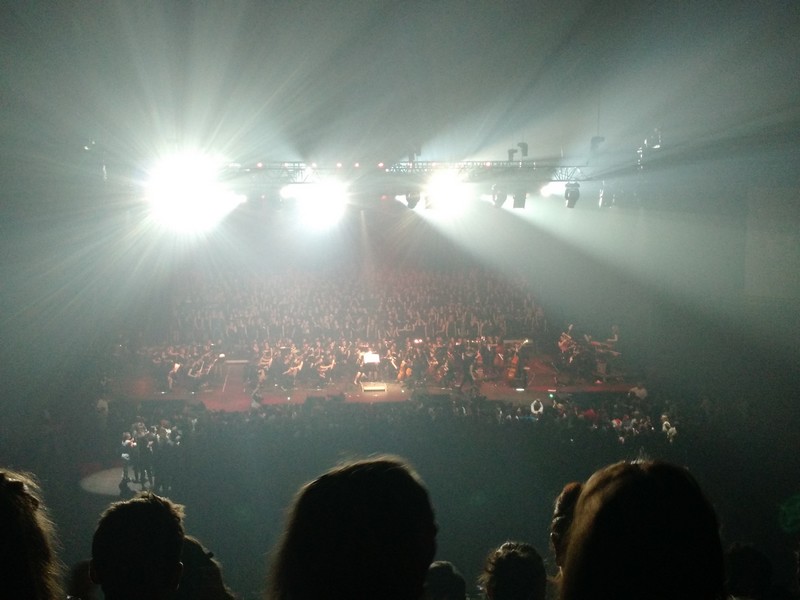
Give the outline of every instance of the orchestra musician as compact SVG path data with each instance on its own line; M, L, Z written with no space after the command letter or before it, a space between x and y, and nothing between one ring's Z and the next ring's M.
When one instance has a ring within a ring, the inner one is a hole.
M462 381L459 387L459 391L462 392L465 385L467 385L470 393L478 393L480 390L480 386L477 379L475 370L476 366L476 353L471 348L467 348L463 355L463 376Z
M572 336L573 324L569 324L567 330L561 333L558 344L559 350L564 354L568 352L573 349L577 344Z
M620 352L616 351L616 345L619 340L619 327L616 325L612 325L611 330L611 336L603 342L592 340L591 336L585 336L587 341L597 352L610 354L613 356L620 356Z
M438 380L441 386L448 388L452 387L455 377L455 357L451 348L448 348L446 355L439 369Z
M320 358L317 367L317 371L321 380L328 380L336 364L335 356L331 352L327 352L325 356Z

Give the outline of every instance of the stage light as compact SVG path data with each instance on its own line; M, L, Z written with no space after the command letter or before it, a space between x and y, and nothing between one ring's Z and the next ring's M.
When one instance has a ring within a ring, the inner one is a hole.
M282 198L294 200L300 220L311 229L324 229L335 225L344 214L348 200L347 188L343 183L336 181L324 181L317 183L290 184L282 188L280 193Z
M514 193L513 202L513 207L516 209L524 209L526 204L527 192L523 190L519 190Z
M464 199L466 192L465 185L459 172L453 169L447 169L438 171L434 173L428 183L426 191L426 208L434 208L444 210L453 213L460 212L465 204Z
M565 191L565 186L564 182L552 181L545 184L540 188L539 193L541 197L545 198L549 198L552 196L557 196L563 194Z
M145 186L145 197L150 206L150 216L161 225L180 232L198 232L210 230L240 204L246 200L245 196L237 194L225 187L218 179L225 163L218 157L198 152L184 152L164 157L149 172L148 180Z
M420 192L411 192L406 194L406 202L409 209L415 209L420 199Z
M507 199L507 192L496 184L492 186L492 202L496 208L501 208Z
M580 183L573 181L566 183L564 195L566 201L565 204L567 208L574 208L580 196Z

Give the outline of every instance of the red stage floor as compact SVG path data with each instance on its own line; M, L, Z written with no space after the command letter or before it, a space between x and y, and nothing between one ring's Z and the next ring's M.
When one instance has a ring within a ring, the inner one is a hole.
M160 391L154 378L143 374L113 382L112 389L114 398L121 401L163 400L184 401L190 404L203 404L207 410L234 412L250 411L253 401L251 397L252 389L245 381L244 366L240 361L223 364L213 381L195 393L176 385L173 390ZM260 404L304 404L310 398L324 400L335 398L350 403L402 402L410 399L412 393L442 396L460 394L455 390L431 385L408 389L396 382L384 382L378 386L360 386L345 382L328 384L319 388L297 387L288 391L276 386L265 389ZM515 388L511 381L485 381L480 384L480 393L489 400L529 404L534 398L546 399L550 393L571 393L624 392L631 388L631 383L618 380L603 382L577 382L571 385L559 383L553 373L541 366L533 365L529 373L529 384L523 389Z

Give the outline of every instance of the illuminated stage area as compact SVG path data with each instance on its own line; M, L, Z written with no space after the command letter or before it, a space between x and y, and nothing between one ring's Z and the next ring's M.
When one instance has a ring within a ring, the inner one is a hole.
M30 0L0 4L0 446L0 466L35 473L59 537L59 559L70 567L88 558L98 518L112 500L147 488L186 505L186 531L202 540L224 566L225 580L241 600L263 600L284 518L299 488L339 462L387 453L408 458L428 487L438 526L436 560L450 561L465 575L468 600L486 596L476 583L489 550L510 539L535 546L550 576L558 571L550 543L554 500L569 482L585 482L603 465L646 457L687 467L717 510L724 547L743 540L769 553L779 597L798 596L793 553L800 530L797 490L800 371L800 14L796 1L662 2L575 0L397 2L393 1L55 2ZM64 589L53 595L92 598L94 594Z
M463 401L472 396L482 396L488 401L528 406L537 398L551 406L553 395L604 393L625 394L637 381L627 379L620 374L603 379L585 380L559 373L554 367L537 358L523 368L527 371L527 380L523 382L508 378L504 368L502 378L487 380L479 378L475 389L461 389L462 375L448 387L443 387L437 382L422 381L409 385L395 379L353 382L340 380L312 386L298 384L286 389L277 383L265 386L256 391L253 384L245 379L245 365L240 362L221 364L218 373L196 391L177 384L170 390L159 384L153 377L143 374L111 383L109 387L111 397L118 402L138 404L145 402L151 405L183 403L187 405L201 405L205 410L231 412L247 412L266 405L290 405L352 403L397 403L428 397L436 397L438 401Z

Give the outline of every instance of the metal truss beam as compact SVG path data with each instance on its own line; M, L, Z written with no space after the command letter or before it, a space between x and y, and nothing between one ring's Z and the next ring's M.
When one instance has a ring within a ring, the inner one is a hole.
M347 165L339 164L324 166L298 161L259 163L248 166L229 164L225 172L227 179L243 182L248 181L254 185L265 184L283 185L295 183L315 183L340 172L343 178L358 182L387 183L392 185L412 187L421 183L429 176L438 172L457 172L465 182L478 183L496 183L504 185L514 185L539 184L550 181L558 182L585 181L592 179L577 165L563 165L526 160L522 161L461 161L453 162L431 161L403 161L390 164L381 163L368 165L358 163Z

